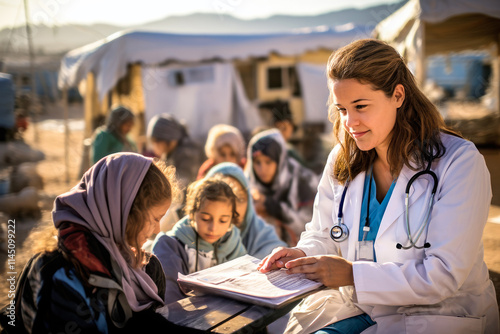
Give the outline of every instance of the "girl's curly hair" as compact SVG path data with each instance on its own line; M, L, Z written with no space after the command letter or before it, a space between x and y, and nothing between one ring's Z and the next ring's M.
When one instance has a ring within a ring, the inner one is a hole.
M195 213L198 211L205 200L216 201L229 202L232 208L232 218L231 223L235 223L238 216L236 209L236 197L231 187L225 182L224 182L220 176L213 176L215 177L205 178L198 181L194 182L188 187L186 199L186 204L184 210L187 215L189 215L189 219L193 222Z

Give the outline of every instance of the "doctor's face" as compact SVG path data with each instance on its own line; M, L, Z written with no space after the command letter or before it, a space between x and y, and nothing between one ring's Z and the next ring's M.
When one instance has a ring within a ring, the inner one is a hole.
M344 129L354 140L358 148L363 151L367 151L375 148L379 156L381 151L385 157L392 135L392 131L396 121L397 110L402 104L404 100L404 88L401 84L397 85L392 96L388 98L382 90L374 90L371 85L362 83L355 79L345 79L333 82L332 87L333 102L340 115L342 125Z

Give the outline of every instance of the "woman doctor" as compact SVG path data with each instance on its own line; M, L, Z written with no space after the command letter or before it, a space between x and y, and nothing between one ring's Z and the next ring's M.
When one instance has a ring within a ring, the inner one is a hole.
M499 333L499 314L494 287L483 259L482 233L487 219L492 194L489 174L483 158L473 144L447 128L437 109L422 93L400 55L390 46L380 41L366 39L356 41L338 50L330 57L327 69L330 94L329 111L338 143L330 154L317 192L313 217L295 248L277 248L259 264L259 271L265 272L284 267L291 273L305 273L307 277L334 289L340 288L339 308L330 316L332 323L315 333Z

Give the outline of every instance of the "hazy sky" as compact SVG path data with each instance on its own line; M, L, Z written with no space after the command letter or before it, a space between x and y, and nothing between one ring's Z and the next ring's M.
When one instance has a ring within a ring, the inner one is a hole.
M197 12L212 13L226 13L242 19L262 18L278 14L301 15L314 15L354 6L360 8L382 4L394 4L400 0L358 0L354 1L334 0L133 0L27 0L30 14L30 21L35 24L44 24L50 26L56 26L68 23L90 24L95 23L107 23L122 26L134 25L156 20L173 15L183 15ZM24 0L0 0L0 29L21 25L25 24Z

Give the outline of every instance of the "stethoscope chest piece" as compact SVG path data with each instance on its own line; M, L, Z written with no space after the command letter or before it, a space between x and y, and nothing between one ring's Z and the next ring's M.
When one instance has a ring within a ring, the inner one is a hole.
M330 235L332 239L336 242L341 242L347 239L349 235L349 230L347 226L343 223L343 206L346 195L347 190L349 183L349 181L347 181L344 188L341 199L339 207L337 219L337 223L333 225L333 226L330 231Z
M339 221L338 224L333 226L330 231L330 235L332 239L333 240L337 242L341 242L348 238L349 234L349 231L346 225Z

